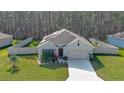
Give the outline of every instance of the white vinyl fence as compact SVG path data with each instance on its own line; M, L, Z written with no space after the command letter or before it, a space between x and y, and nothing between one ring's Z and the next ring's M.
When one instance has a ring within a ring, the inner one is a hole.
M13 54L17 55L24 54L37 54L38 53L37 48L32 48L26 47L22 48L16 47L12 47L8 49L9 53L9 54L13 55Z
M14 55L27 54L37 54L38 52L37 48L23 47L24 46L31 42L33 39L33 37L31 37L29 38L24 40L16 44L16 45L9 48L8 49L9 54L11 55L16 54Z
M89 41L95 46L94 53L95 54L118 54L118 48L114 46L103 42L95 39L94 38L90 38Z

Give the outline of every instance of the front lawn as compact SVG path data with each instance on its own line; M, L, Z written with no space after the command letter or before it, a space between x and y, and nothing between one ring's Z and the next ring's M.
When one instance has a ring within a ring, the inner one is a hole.
M38 80L45 80L49 81L56 80L60 81L59 80L63 81L67 79L69 75L68 74L68 69L67 64L55 64L45 65L39 66L37 63L37 57L39 56L35 55L19 56L17 56L18 60L17 65L19 70L15 73L13 73L9 72L10 64L8 55L7 50L7 48L5 48L0 50L0 80L5 80L3 81L10 80L15 80L13 81L20 80L28 81L35 80L33 81Z
M124 80L124 50L120 49L122 50L119 50L120 56L115 56L117 55L113 56L115 55L111 56L113 55L95 55L93 62L92 60L91 63L93 66L98 76L102 78L104 80Z

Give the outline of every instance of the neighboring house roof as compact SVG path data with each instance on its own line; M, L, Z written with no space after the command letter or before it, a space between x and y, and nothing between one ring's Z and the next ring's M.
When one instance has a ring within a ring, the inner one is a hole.
M119 38L123 38L124 40L124 32L118 32L120 33L116 33L114 36Z
M119 32L117 33L110 36L112 36L116 38L123 39L124 39L124 32Z
M0 32L0 39L4 39L13 37L14 36L3 33Z
M70 31L66 29L62 29L60 30L55 32L44 37L42 41L39 43L41 44L47 41L51 42L52 43L58 47L64 47L72 42L76 39L80 40L81 42L85 42L86 43L93 48L95 47L87 41L84 37L81 37Z
M114 46L104 42L98 40L94 38L90 38L89 41L96 47L102 47L106 48L104 47L109 48L114 48L118 49L118 48Z

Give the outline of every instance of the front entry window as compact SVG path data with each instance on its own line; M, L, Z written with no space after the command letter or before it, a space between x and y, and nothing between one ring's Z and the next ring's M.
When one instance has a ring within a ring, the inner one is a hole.
M42 58L45 60L51 60L53 58L54 54L54 50L52 49L43 49L42 52Z
M58 52L59 50L59 57L63 57L63 49L61 48L59 48Z

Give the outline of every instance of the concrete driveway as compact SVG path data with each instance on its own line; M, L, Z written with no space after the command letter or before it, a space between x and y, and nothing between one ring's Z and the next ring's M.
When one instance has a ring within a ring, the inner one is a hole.
M69 60L68 63L69 75L69 79L68 77L67 81L103 81L103 80L99 78L96 74L96 73L93 68L92 65L91 65L89 60Z

